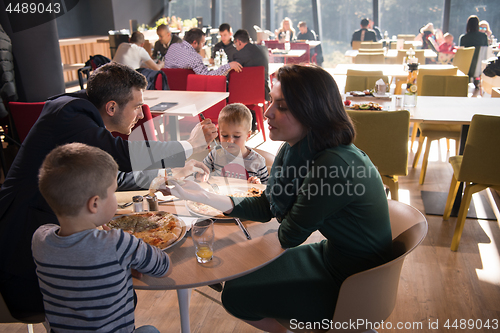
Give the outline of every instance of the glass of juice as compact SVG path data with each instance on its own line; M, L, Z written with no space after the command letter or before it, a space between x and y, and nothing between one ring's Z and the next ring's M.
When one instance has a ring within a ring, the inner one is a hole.
M214 233L213 220L211 219L205 219L203 220L199 220L194 223L191 230L191 234L195 248L195 254L198 262L203 264L208 262L212 260L213 256Z

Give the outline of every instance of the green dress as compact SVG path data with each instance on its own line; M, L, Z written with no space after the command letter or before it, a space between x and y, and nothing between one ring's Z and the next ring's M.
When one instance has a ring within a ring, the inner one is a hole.
M235 206L230 215L252 220L265 222L276 216L270 203L291 200L284 215L279 217L281 224L277 235L283 248L290 248L283 255L264 267L252 273L225 283L222 299L223 304L227 311L241 319L255 321L265 318L297 319L303 321L320 321L324 319L332 319L340 287L344 279L353 274L381 264L390 260L392 239L387 201L381 177L366 154L353 145L340 146L311 154L311 161L296 161L302 158L300 152L308 147L306 138L292 147L285 143L281 149L271 171L270 183L262 196L254 198L232 198ZM283 175L283 165L305 166L293 179L301 178L301 182L294 193L283 191L279 195L271 196L271 187L285 184L273 182ZM317 229L327 239L315 244L300 245Z

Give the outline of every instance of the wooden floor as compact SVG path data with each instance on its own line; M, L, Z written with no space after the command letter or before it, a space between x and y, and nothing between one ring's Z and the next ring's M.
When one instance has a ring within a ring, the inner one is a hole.
M500 226L498 220L494 221L467 219L458 252L449 251L455 225L456 217L444 222L440 216L426 215L429 225L428 235L421 245L409 255L403 267L395 310L378 332L493 332L498 330L464 326L460 330L460 324L474 321L474 325L496 322L500 327ZM191 327L192 332L209 333L233 333L262 332L230 316L219 304L220 294L207 287L201 287L192 292L190 309ZM412 152L409 157L409 175L400 179L400 200L424 211L420 190L426 190L447 192L452 172L451 166L447 162L448 156L445 141L433 143L425 184L422 186L417 183L421 164L415 169L411 169ZM180 332L180 322L176 291L137 291L139 300L136 312L136 326L150 324L156 326L162 332ZM0 324L0 333L27 332L26 325L16 324ZM259 148L276 151L278 144L267 142ZM45 332L43 326L39 324L34 327L36 332ZM395 329L398 323L408 329ZM452 327L453 323L458 324L458 330ZM445 327L446 323L450 325L450 330ZM389 323L394 327L388 330ZM452 145L451 152L455 151Z

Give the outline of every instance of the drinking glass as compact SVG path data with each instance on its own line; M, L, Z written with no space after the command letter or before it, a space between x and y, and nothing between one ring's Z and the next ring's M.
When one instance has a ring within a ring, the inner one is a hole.
M194 223L191 230L191 234L195 248L195 254L198 262L203 264L208 262L212 260L213 256L214 230L213 224L213 220L209 219L201 220Z

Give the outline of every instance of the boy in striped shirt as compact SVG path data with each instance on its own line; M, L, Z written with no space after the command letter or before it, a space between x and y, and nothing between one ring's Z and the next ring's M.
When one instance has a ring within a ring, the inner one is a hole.
M156 277L160 277L166 274L170 265L169 257L166 253L121 230L99 230L95 228L106 223L114 216L117 206L115 194L118 166L109 154L98 148L79 143L71 143L56 148L48 154L40 169L39 178L40 191L56 215L60 225L49 224L39 227L33 235L32 249L41 292L43 296L46 317L52 332L128 332L145 333L160 332L150 325L135 329L134 320L134 296L131 269Z

